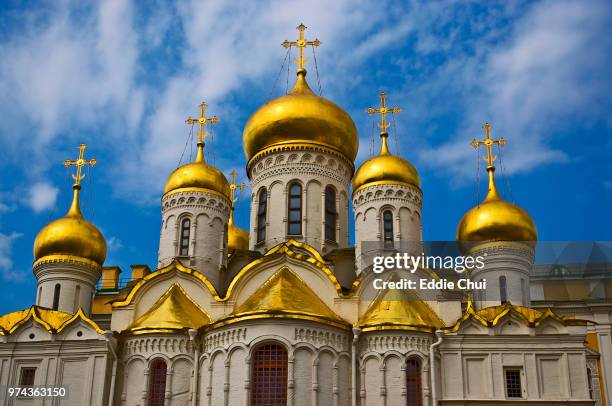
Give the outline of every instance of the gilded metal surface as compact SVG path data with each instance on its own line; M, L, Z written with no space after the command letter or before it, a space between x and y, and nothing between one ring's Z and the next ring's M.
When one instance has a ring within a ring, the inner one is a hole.
M389 150L387 143L388 135L387 130L390 124L387 121L387 114L394 114L402 111L396 107L387 107L386 102L386 97L384 93L380 93L381 106L378 108L367 108L368 115L378 113L381 115L381 123L379 124L381 141L381 148L378 156L369 159L362 164L357 171L352 181L353 189L353 195L358 191L367 187L382 184L397 184L414 186L420 189L420 178L416 169L407 161L401 157L392 155Z
M487 149L487 156L485 160L488 164L486 169L488 174L488 192L483 202L468 211L461 220L458 226L456 238L459 242L482 241L523 241L528 242L537 240L537 231L536 226L529 214L523 209L502 199L497 190L494 177L495 168L493 162L497 159L493 156L491 146L496 143L502 145L506 142L502 140L491 140L490 135L490 124L484 124L486 134L485 141L473 141L473 146L485 145Z
M147 312L137 319L129 329L132 334L141 334L155 332L162 330L167 332L172 331L183 330L191 328L199 328L211 322L210 316L195 303L178 284L173 284L151 308Z
M386 289L381 291L357 323L356 326L361 327L363 332L377 330L411 330L432 332L444 326L444 323L430 307L412 291L408 290L404 291L399 291L390 289Z
M293 42L285 40L281 45L285 48L289 48L293 46L298 47L299 53L299 58L296 58L295 62L298 66L298 69L303 70L305 65L307 61L303 54L304 48L309 45L314 47L318 47L321 43L317 38L313 41L306 41L304 33L307 27L302 23L295 29L298 29L299 35L298 40Z
M51 256L64 255L83 258L95 262L99 267L103 264L106 254L106 242L100 231L92 224L83 218L80 208L79 195L81 188L80 182L84 176L81 171L83 165L94 165L96 160L85 160L83 156L86 145L81 143L79 157L76 161L65 161L65 165L75 165L77 169L76 175L72 175L75 180L73 187L73 200L69 210L65 216L46 225L38 234L34 243L34 252L35 264Z
M47 255L37 260L33 264L33 268L36 268L38 265L46 263L56 263L60 262L84 264L96 269L96 270L101 268L100 264L92 260L83 257L71 255L59 254L54 254L52 255Z
M12 334L18 327L30 320L33 320L43 327L47 331L51 333L59 333L67 327L77 320L81 320L93 327L96 332L102 333L102 331L93 320L89 319L80 309L74 315L69 313L47 309L37 306L32 306L31 308L9 313L0 317L0 335Z
M128 295L123 300L117 301L112 303L112 307L124 307L131 304L135 296L144 285L150 280L167 273L175 271L191 275L202 282L202 283L210 292L213 298L217 301L221 301L221 298L212 284L203 274L193 269L183 266L176 258L172 263L149 274L137 282L131 289Z
M200 117L197 119L188 118L185 122L190 125L199 124L198 140L197 145L197 154L194 162L181 166L172 172L166 182L164 189L164 196L181 189L196 189L211 190L216 192L228 199L230 198L230 188L227 179L220 170L206 163L204 157L204 141L207 134L204 127L208 123L213 124L219 122L219 119L215 116L208 118L205 115L207 105L203 102L200 106Z
M231 208L228 226L228 254L236 250L249 250L249 233L245 230L238 227L234 223L234 216L235 204L238 199L236 196L236 189L241 191L246 189L247 185L243 183L239 184L236 183L237 174L235 170L230 173L231 180L230 183L230 194Z
M466 309L462 317L453 326L446 328L452 332L456 332L464 322L470 318L477 321L482 325L488 327L492 327L497 326L500 320L509 313L513 314L527 326L532 327L537 327L546 319L553 319L565 325L584 325L590 322L586 320L577 319L572 316L558 316L549 308L544 312L528 307L513 305L509 302L501 305L488 307L475 312L472 302L468 301Z
M309 87L305 78L306 70L298 70L297 79L293 88L287 95L272 100L261 107L250 117L244 129L243 136L243 144L247 160L251 160L257 153L269 147L283 143L302 143L326 146L339 151L352 162L356 158L358 147L358 134L354 122L347 113L331 101L315 95Z
M303 319L321 322L343 328L347 328L348 324L333 312L299 277L287 268L283 268L273 275L242 304L235 309L230 315L216 323L213 327L232 323L242 320L268 318L284 318Z

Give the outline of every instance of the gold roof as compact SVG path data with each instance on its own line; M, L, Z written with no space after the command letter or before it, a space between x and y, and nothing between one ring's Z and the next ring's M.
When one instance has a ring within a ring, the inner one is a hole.
M411 290L398 290L386 289L381 291L357 323L356 325L364 331L389 330L414 330L419 331L432 332L444 326L443 322L431 308ZM395 274L393 279L396 279Z
M241 305L236 308L228 317L215 324L217 326L231 323L247 319L274 318L286 318L303 319L321 322L343 328L347 328L348 324L333 312L299 277L287 268L283 268L274 274Z
M416 169L406 160L398 156L393 155L389 152L387 144L387 134L381 134L382 143L380 152L378 156L371 158L366 161L358 168L352 182L353 188L353 194L359 190L369 186L374 186L380 184L390 184L411 185L420 188L420 178Z
M235 225L233 221L233 215L228 224L228 252L230 253L236 250L249 250L249 233L245 230Z
M261 107L250 117L244 129L243 136L243 146L247 160L251 160L256 154L270 147L281 146L289 146L297 144L309 144L327 147L339 152L349 160L353 162L357 154L359 141L357 130L353 121L347 113L334 103L313 93L306 81L306 69L298 69L296 81L292 89L288 94L272 100Z
M211 322L210 316L195 303L191 299L178 284L173 284L151 308L134 322L129 331L134 334L140 334L158 332L170 332L183 330L192 328L196 329Z
M106 242L101 232L92 224L83 218L80 208L79 200L80 184L73 185L74 192L71 207L65 216L49 223L38 233L34 243L34 254L35 264L47 260L63 258L90 263L101 267L106 257Z
M217 194L229 199L230 193L229 184L224 174L218 169L205 163L203 150L204 142L198 142L196 159L191 163L181 166L172 172L165 184L164 191L164 195L174 192L178 192L188 190L200 190L210 192Z
M37 306L33 306L30 308L13 312L0 316L0 335L12 334L17 328L25 323L29 320L33 320L43 327L50 333L59 333L76 320L81 319L94 328L98 333L102 333L101 329L79 309L74 315L69 313L49 309Z
M497 190L494 178L494 166L488 169L488 192L483 202L468 211L461 220L458 226L456 237L460 243L465 242L466 247L471 242L508 241L530 242L537 240L537 230L534 222L528 213L518 206L502 199Z

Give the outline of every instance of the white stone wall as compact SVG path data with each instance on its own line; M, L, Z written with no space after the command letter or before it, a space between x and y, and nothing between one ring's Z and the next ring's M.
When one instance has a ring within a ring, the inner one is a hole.
M86 315L90 315L93 297L97 283L101 275L102 269L98 267L78 262L62 261L48 262L41 263L34 267L33 271L37 279L37 290L36 305L44 307L53 308L56 285L60 284L60 290L58 306L57 310L69 313L76 313L80 307Z
M393 214L393 235L395 247L419 255L422 251L422 192L416 187L405 185L391 185L374 185L357 191L352 198L355 222L355 247L356 267L358 274L371 264L367 259L371 252L363 252L362 242L382 242L384 238L382 213L386 210L390 210ZM373 244L365 244L366 250L369 251L373 248Z
M221 281L219 273L220 268L225 266L227 258L227 237L225 229L229 219L230 206L228 200L220 196L202 191L184 191L165 196L162 200L162 223L161 228L158 261L158 267L162 267L171 263L174 258L179 257L184 264L203 273L218 289ZM191 222L189 253L187 257L180 257L180 230L182 219L189 218Z
M352 163L342 156L326 149L302 149L293 147L286 149L280 149L258 157L251 161L248 168L252 191L250 238L250 249L264 252L289 238L308 243L324 254L335 248L348 248L349 234L348 220L349 212L348 191L354 168ZM288 236L287 224L288 216L288 185L295 181L302 185L302 236ZM336 231L336 242L326 241L324 231L325 187L332 186L336 192L336 208L337 212ZM257 213L259 193L262 188L267 188L266 240L260 243L257 242Z
M471 279L476 282L486 280L487 289L474 291L475 304L477 309L493 306L501 304L500 278L504 276L506 280L506 288L507 300L515 305L530 306L531 301L530 290L530 272L533 266L534 253L532 248L524 244L508 245L508 243L485 244L482 248L476 248L468 255L484 257L484 268L480 270L472 270Z

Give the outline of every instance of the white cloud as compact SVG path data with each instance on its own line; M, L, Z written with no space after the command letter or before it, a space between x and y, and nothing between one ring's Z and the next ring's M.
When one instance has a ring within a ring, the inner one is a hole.
M0 233L0 273L5 280L12 281L19 281L25 278L26 275L13 269L12 250L13 241L22 236L22 233L13 232L9 234Z
M46 210L53 209L55 206L59 192L58 188L46 182L39 182L32 185L29 190L25 202L34 212L39 213Z

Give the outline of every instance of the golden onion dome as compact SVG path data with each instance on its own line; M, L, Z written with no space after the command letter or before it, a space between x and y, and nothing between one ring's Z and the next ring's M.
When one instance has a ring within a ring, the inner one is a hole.
M230 192L229 184L224 174L218 169L206 163L204 159L203 148L205 143L197 142L198 149L195 161L191 163L181 166L174 170L167 180L164 189L164 195L188 189L200 189L222 195L229 200Z
M79 201L80 184L73 185L74 193L73 200L70 208L68 212L64 217L51 222L44 227L38 234L34 243L34 253L35 263L53 256L61 256L63 255L92 261L101 267L106 257L106 242L101 232L92 224L83 218L80 208Z
M261 107L250 117L244 129L243 136L243 145L247 160L251 160L257 153L269 147L275 146L299 144L312 144L327 147L339 152L352 162L355 158L358 150L358 135L356 127L350 116L342 109L334 103L324 98L317 96L310 88L305 80L306 69L298 69L297 78L293 88L288 94L272 100Z
M233 215L229 218L228 229L228 254L236 250L249 250L249 233L245 230L235 225L233 221Z
M388 133L382 133L381 136L382 143L379 155L364 162L357 170L352 182L353 188L353 194L359 190L369 186L380 184L397 184L414 186L420 189L420 178L418 172L409 162L402 158L391 154L388 149L387 142Z
M468 245L472 242L489 242L500 241L533 242L537 240L537 231L535 223L527 212L520 207L504 200L500 197L495 184L494 175L495 168L492 166L487 167L489 183L488 192L483 202L468 211L461 220L458 226L456 237L458 242Z

